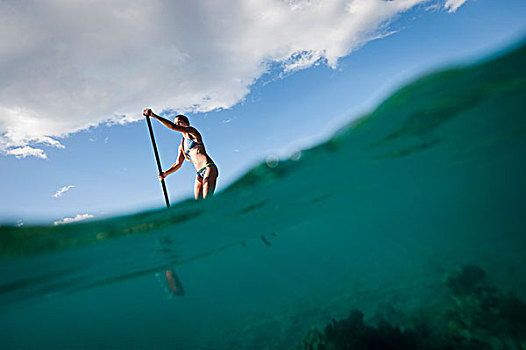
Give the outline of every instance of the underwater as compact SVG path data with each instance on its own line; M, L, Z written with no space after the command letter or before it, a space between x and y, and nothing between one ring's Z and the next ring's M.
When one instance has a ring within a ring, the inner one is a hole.
M131 215L58 226L0 226L0 336L2 349L49 348L56 349L137 348L217 349L526 349L526 112L526 47L525 43L471 65L459 66L425 76L398 90L371 112L337 132L328 141L284 159L259 164L211 200L178 202L169 209L160 209Z

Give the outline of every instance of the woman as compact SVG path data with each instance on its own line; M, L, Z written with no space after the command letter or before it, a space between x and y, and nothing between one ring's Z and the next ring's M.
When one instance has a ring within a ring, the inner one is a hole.
M216 182L218 175L218 169L211 158L207 155L201 135L195 128L191 127L188 118L183 115L175 116L173 124L172 122L153 113L149 107L143 110L143 116L150 116L156 119L169 128L184 134L178 149L178 154L176 162L167 170L158 175L161 181L168 175L178 170L182 165L185 158L193 163L197 174L194 189L194 196L197 201L200 197L205 198L213 195L216 186Z

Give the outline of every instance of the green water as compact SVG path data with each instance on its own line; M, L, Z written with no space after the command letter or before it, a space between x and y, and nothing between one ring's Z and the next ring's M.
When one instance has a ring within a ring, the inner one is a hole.
M332 319L346 317L351 309L361 309L367 320L388 307L411 315L450 297L442 280L445 274L467 263L484 269L494 286L504 293L512 291L522 300L526 300L526 112L526 45L504 55L473 65L429 75L399 90L372 113L340 131L332 139L289 160L256 167L222 193L207 202L183 202L169 209L86 223L52 227L0 227L0 336L2 348L64 348L295 349L312 326L322 329ZM164 270L176 272L186 295L176 297L169 292Z

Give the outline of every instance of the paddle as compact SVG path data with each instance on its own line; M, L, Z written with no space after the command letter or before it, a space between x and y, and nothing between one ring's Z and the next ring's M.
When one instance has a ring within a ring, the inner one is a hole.
M146 119L150 135L155 156L159 174L160 174L162 173L162 169L157 149L156 143L154 137L153 130L151 125L150 118L149 116L146 116ZM165 200L167 207L170 207L170 205L166 187L164 180L164 179L161 182Z

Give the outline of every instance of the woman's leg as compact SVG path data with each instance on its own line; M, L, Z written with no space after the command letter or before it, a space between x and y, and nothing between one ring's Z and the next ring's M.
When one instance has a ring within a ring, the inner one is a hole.
M216 185L216 183L218 175L218 170L216 166L210 166L207 170L203 179L203 198L206 198L209 194L211 197L214 193Z
M202 193L203 187L203 180L201 177L197 176L196 177L196 178L194 186L194 196L195 200L197 200L202 196L203 192Z

